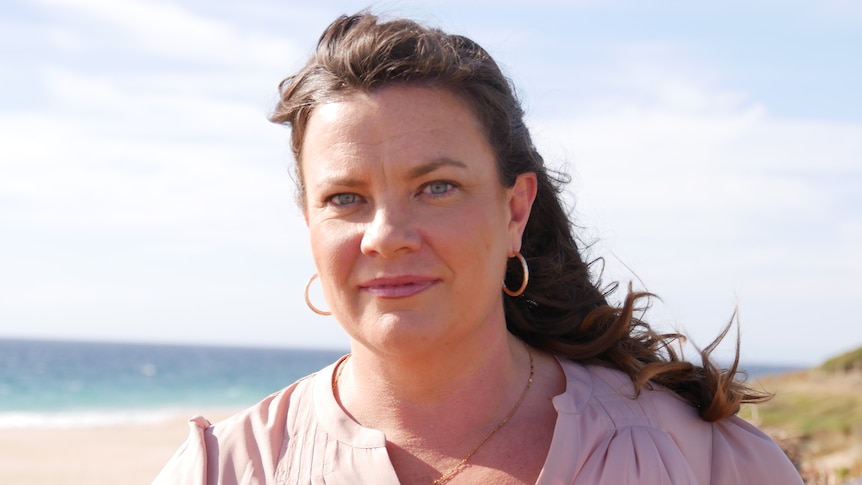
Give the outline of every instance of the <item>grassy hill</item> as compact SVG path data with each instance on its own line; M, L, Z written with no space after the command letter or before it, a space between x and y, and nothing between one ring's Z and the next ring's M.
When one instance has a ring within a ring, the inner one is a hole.
M766 403L744 407L739 415L760 427L774 438L797 464L808 484L843 483L851 478L862 477L862 347L854 351L830 359L819 367L806 371L766 377L758 381L758 385L775 394L775 398Z
M821 367L822 370L834 372L862 371L862 347L857 349L837 356L826 361Z

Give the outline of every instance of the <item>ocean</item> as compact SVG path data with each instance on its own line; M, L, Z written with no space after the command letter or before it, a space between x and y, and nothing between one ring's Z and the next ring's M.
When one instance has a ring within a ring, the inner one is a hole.
M0 339L0 429L21 428L70 428L153 422L180 415L185 417L215 409L239 409L251 405L300 378L333 362L347 351L339 350L276 349L26 340ZM771 366L744 366L750 378L799 369L793 367Z
M333 350L274 349L24 340L0 340L0 428L63 428L151 422L178 415L187 416L214 409L240 409L255 403L300 378L333 362L347 351Z

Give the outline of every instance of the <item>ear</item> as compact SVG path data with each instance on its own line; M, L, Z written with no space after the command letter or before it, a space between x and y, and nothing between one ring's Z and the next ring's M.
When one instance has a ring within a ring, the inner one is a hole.
M518 175L513 186L508 189L508 203L510 215L509 230L511 256L520 251L521 247L522 237L524 231L531 212L532 206L537 194L537 178L535 172L529 172Z

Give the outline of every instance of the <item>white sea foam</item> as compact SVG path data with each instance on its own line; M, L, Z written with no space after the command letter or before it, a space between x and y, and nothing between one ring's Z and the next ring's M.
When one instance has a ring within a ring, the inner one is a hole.
M65 429L144 425L162 422L174 418L191 416L189 412L177 409L166 409L164 410L122 410L98 411L94 410L82 411L47 412L28 412L24 411L0 412L0 429Z

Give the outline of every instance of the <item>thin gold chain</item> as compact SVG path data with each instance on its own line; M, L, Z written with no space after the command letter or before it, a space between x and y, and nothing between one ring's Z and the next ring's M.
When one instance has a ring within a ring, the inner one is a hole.
M510 420L520 407L532 383L534 375L534 363L532 350L525 342L524 345L527 350L529 358L530 370L529 378L518 400L513 407L503 419L461 460L440 477L432 482L432 485L440 485L446 483L457 475L475 453L497 432ZM338 363L336 371L333 380L333 391L337 392L338 381L341 375L345 362L349 359L350 354Z
M341 359L341 360L337 362L336 367L336 372L333 379L332 384L333 393L337 396L338 386L338 382L343 370L345 364L352 354L348 354Z
M481 441L457 464L446 472L439 478L433 481L431 485L436 485L445 484L461 471L471 457L498 431L508 422L517 411L521 405L532 383L534 374L534 366L532 350L525 342L524 345L528 352L530 367L530 374L527 383L518 400L514 406L509 412Z

